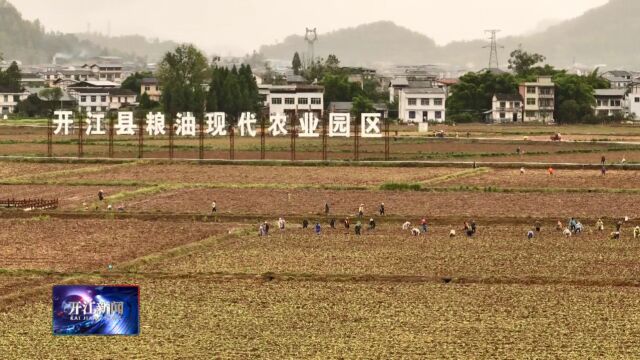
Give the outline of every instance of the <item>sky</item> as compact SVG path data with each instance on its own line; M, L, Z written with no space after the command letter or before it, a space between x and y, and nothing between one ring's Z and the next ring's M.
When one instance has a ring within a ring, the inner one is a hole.
M113 0L100 2L81 0L8 0L29 20L39 19L46 29L64 32L85 32L89 29L94 32L115 35L139 34L152 38L193 43L208 52L224 55L243 55L265 44L273 44L292 34L304 35L305 27L317 28L320 34L373 21L388 20L431 37L441 46L452 41L484 38L484 29L501 29L499 36L526 34L562 20L574 18L592 8L605 4L609 0L536 0L525 7L523 1L503 0L320 0L313 1L303 0L185 0Z

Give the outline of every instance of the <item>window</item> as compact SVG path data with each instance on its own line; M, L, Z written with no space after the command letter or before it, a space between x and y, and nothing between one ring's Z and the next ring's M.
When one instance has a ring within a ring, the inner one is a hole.
M604 106L601 104L603 104L602 100L597 100L597 106L599 107Z
M613 106L616 106L617 107L621 106L621 101L619 100L614 100L613 102Z
M285 98L285 104L288 105L295 105L295 98Z
M98 111L97 110L97 107L93 106L92 108L91 106L91 111L94 112Z
M436 111L435 114L435 119L438 120L442 119L442 112L440 111Z
M424 111L422 114L422 121L424 122L428 122L429 114L429 112L428 111Z
M437 106L442 106L443 104L443 99L434 99L434 105Z
M514 102L514 106L515 108L519 108L521 105L521 103L519 102Z
M84 96L81 96L81 100L79 101L84 102L86 102L86 98L88 97Z
M282 103L282 98L272 98L271 100L273 105L281 105Z
M97 96L91 96L91 102L96 102L97 100Z
M417 99L413 98L409 98L408 100L408 104L409 106L413 106L417 105Z
M534 87L527 87L527 93L530 94L535 94L536 92L536 88Z
M9 102L8 97L8 95L4 95L4 101L5 103Z
M311 104L314 105L321 105L322 103L322 99L320 98L312 98L311 100Z
M145 86L145 91L150 91L151 89L151 87L149 86Z
M506 102L500 102L500 103L499 107L503 109L506 108Z
M526 117L529 118L535 118L536 116L536 112L534 111L526 111Z
M308 98L299 98L298 101L299 104L302 105L307 105L309 103Z
M635 97L635 103L640 103L640 97Z
M106 102L107 100L107 96L101 96L101 102Z
M430 99L421 99L421 105L424 106L429 106L430 104Z
M527 105L536 105L536 99L534 98L528 98L527 101Z
M416 112L414 111L410 111L409 114L409 119L415 119L416 115Z
M499 116L500 116L500 119L504 119L506 118L506 114L503 112L501 112Z

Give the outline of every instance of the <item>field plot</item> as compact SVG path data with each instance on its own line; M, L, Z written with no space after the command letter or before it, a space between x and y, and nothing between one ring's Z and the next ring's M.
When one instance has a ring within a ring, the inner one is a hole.
M107 196L134 189L131 187L111 187L89 186L42 185L0 185L0 199L30 199L34 198L51 199L59 199L60 202L59 209L64 210L82 210L84 202L88 206L94 202L98 202L98 192L103 189ZM103 208L106 208L107 204L103 204Z
M325 201L329 202L333 216L355 215L360 204L365 204L365 216L375 215L379 203L385 202L387 214L411 217L542 217L558 217L562 219L570 217L640 217L640 194L606 193L496 193L470 192L417 192L369 191L290 190L251 189L195 189L176 190L126 202L129 211L180 213L208 213L211 201L216 200L219 212L227 214L246 215L263 215L275 218L284 215L310 216L310 220L321 215L324 210Z
M0 180L3 180L16 177L37 176L52 172L67 171L90 167L92 165L76 164L41 163L15 162L2 161L4 162L0 162Z
M267 239L255 235L232 239L213 245L199 252L177 259L172 258L143 266L139 270L146 272L162 272L168 269L175 273L235 273L258 274L270 272L281 274L314 274L320 277L347 275L393 276L406 275L437 279L451 277L473 282L494 281L520 282L573 281L580 283L597 282L607 284L618 282L634 283L640 276L640 242L632 239L632 228L627 228L621 241L608 240L609 232L586 233L567 239L553 229L552 224L544 224L543 232L531 242L525 236L529 228L525 226L480 226L478 233L472 240L463 235L453 239L448 238L450 228L459 230L461 226L451 227L437 226L430 229L427 236L412 237L408 231L402 232L399 227L382 227L358 237L353 234L353 228L347 236L344 229L332 230L325 225L323 236L315 236L312 230L291 229L283 233L276 231Z
M115 353L122 357L169 358L309 358L529 358L556 358L560 355L570 358L634 358L640 356L637 339L640 335L639 316L635 310L640 306L640 292L634 288L553 286L487 285L447 285L412 283L371 283L268 282L195 278L182 280L166 279L161 280L117 279L118 283L133 281L140 284L143 304L141 318L142 336L114 339L104 337L86 338L53 338L51 334L49 301L44 301L16 308L0 317L0 327L6 330L0 340L0 349L11 349L11 353L30 358L61 357L110 356Z
M546 170L538 169L529 169L522 175L518 169L495 169L490 172L444 182L441 186L465 186L482 188L486 187L511 188L546 189L554 188L559 189L640 189L640 173L636 171L609 171L604 177L599 170L557 170L551 177Z
M75 180L82 179L86 180L115 181L137 180L153 182L187 183L207 183L211 184L222 183L232 185L261 184L269 184L286 185L290 184L346 186L351 185L363 186L372 185L380 185L385 182L418 182L457 172L460 169L450 168L375 168L353 167L295 167L285 166L279 167L203 165L164 165L143 164L133 167L124 167L111 170L107 172L68 177L67 180Z
M61 271L87 271L104 270L110 264L114 264L200 240L227 232L229 225L183 222L151 222L131 220L59 220L46 218L25 220L0 220L0 226L3 230L0 234L0 268L9 269L35 269Z

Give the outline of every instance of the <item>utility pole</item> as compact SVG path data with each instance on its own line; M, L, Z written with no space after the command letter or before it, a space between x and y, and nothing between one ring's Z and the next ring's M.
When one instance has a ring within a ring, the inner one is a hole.
M499 69L499 65L498 48L504 49L505 48L497 43L497 33L502 30L496 29L491 29L489 30L485 30L485 34L486 33L490 35L489 39L491 43L487 46L482 47L485 48L490 48L490 55L488 68L490 69L494 68Z

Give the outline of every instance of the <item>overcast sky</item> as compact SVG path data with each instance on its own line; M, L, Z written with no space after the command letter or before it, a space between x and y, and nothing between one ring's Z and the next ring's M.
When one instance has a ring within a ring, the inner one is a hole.
M242 55L264 44L272 44L293 33L304 34L305 27L317 27L320 33L380 20L389 20L433 38L438 44L445 44L451 41L482 38L484 29L495 28L502 29L501 36L522 34L533 31L543 24L576 17L591 8L605 4L609 0L536 0L524 6L522 1L504 0L317 0L312 2L307 0L182 0L178 1L134 0L88 1L84 0L10 0L28 20L39 19L47 29L65 32L85 32L90 25L91 31L107 33L109 26L111 35L139 34L151 37L194 43L207 51L228 54Z

